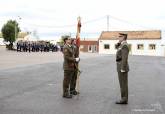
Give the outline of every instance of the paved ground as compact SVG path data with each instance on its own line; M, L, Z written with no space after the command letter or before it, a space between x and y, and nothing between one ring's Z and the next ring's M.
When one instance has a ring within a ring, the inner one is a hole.
M60 52L30 52L32 53L27 52L23 52L9 51L4 48L5 47L0 47L0 69L4 69L17 67L21 67L31 65L42 64L46 63L59 62L63 61L63 54ZM90 53L86 54L87 53L81 53L81 58L89 58L93 57L100 56L100 55L94 53Z
M62 53L30 53L32 54L25 53L7 52L3 50L0 50L0 114L165 114L165 77L164 73L165 69L165 58L161 57L130 56L129 59L131 70L129 73L129 105L116 105L115 102L119 97L119 86L117 78L115 59L115 55L108 55L88 54L82 53L81 56L80 68L83 71L80 78L80 87L81 93L78 97L76 96L72 99L65 99L61 97L62 93L62 82L63 78L62 61ZM5 62L6 59L9 62ZM16 58L19 57L20 59Z

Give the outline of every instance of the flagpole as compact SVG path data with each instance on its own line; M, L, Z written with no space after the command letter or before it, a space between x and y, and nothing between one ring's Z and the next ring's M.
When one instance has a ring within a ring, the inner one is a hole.
M80 44L80 39L81 25L81 19L80 15L77 19L78 23L77 22L77 27L76 40L76 44L79 50ZM78 56L79 58L79 54L78 52Z
M78 23L77 24L77 28L76 41L76 45L78 49L78 56L79 58L80 51L79 47L80 49L80 39L81 25L81 19L80 15L77 19ZM76 68L77 66L76 70L77 68L77 79L76 88L79 96L80 90L80 81L79 76L80 78L80 73L81 73L79 69L79 64L77 64Z

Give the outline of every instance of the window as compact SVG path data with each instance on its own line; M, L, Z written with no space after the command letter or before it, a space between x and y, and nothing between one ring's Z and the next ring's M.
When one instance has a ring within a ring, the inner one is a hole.
M138 44L137 47L138 50L143 50L144 49L144 45L142 44Z
M149 44L149 50L155 50L156 49L156 45L154 44Z
M104 49L110 49L110 45L108 44L104 44Z

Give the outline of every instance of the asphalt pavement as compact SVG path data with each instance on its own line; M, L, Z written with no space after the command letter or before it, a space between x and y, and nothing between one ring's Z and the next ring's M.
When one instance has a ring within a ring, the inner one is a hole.
M129 78L129 101L127 105L118 105L114 102L120 98L119 84L116 70L115 55L102 55L96 54L90 58L91 54L83 54L80 63L80 68L82 72L80 76L80 96L75 96L71 99L66 99L62 97L62 84L63 78L62 59L43 62L35 64L27 64L15 66L10 67L0 68L0 114L165 114L165 57L138 56L129 56L129 63L130 67Z

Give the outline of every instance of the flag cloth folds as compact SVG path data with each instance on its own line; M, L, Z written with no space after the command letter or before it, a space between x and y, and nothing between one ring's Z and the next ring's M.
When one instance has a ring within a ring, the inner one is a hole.
M80 38L81 26L81 18L79 16L78 18L77 30L76 39L76 44L79 49L80 46Z
M80 39L81 25L81 18L80 17L76 18L78 19L77 29L76 40L76 45L78 49L78 56L79 58L79 53L80 49L79 51L80 43ZM76 66L77 72L77 78L76 85L76 89L78 93L78 97L79 96L80 90L80 78L79 80L81 71L79 69L79 63L78 63L74 66Z

